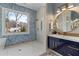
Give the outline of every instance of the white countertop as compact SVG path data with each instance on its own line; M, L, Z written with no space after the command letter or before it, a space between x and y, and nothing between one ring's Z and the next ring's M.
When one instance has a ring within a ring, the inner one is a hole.
M62 35L54 34L50 34L52 35L47 35L52 37L61 38L67 40L78 42L79 42L79 37L70 36Z

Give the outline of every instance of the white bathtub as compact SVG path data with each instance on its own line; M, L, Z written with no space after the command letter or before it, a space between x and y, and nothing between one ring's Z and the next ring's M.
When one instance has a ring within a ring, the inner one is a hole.
M0 38L0 49L4 49L6 41L7 38Z

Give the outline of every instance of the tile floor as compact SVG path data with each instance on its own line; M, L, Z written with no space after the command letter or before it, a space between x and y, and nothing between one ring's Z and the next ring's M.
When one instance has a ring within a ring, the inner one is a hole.
M43 44L37 41L31 41L33 42L28 42L24 43L11 46L5 49L0 49L0 55L5 56L38 56L46 52L46 50L43 45Z

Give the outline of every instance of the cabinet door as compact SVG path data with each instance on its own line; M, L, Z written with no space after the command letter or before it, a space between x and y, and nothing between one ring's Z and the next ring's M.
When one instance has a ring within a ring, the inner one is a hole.
M48 48L52 49L54 44L54 41L52 37L48 37Z
M66 43L66 41L60 38L50 37L48 37L48 48L49 48L53 49L58 47Z
M48 37L48 48L53 49L57 47L58 45L59 47L60 41L59 43L59 38L52 37Z

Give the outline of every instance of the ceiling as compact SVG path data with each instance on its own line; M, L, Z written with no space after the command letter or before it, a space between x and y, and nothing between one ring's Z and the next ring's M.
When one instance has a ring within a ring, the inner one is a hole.
M26 7L32 9L36 11L40 9L38 8L40 8L46 5L45 3L17 3L18 5Z

